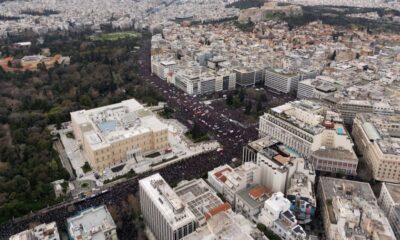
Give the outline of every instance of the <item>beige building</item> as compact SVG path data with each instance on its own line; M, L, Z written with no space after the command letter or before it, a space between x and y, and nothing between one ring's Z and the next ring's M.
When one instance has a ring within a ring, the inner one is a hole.
M161 122L150 110L146 109L134 99L130 99L119 103L89 110L82 110L71 113L71 118L73 130L76 139L83 150L86 157L93 168L99 171L112 166L131 160L138 162L143 160L143 155L152 153L158 151L163 151L169 148L168 139L168 129L167 125Z
M355 118L353 126L352 134L359 152L362 153L363 157L370 166L373 173L373 178L380 181L385 181L389 182L400 183L400 115L398 114L385 115L381 114L365 113L359 113Z
M319 191L318 191L322 214L326 239L331 240L365 239L384 240L395 240L396 238L387 218L379 206L370 185L367 183L347 180L327 177L321 177L319 181Z

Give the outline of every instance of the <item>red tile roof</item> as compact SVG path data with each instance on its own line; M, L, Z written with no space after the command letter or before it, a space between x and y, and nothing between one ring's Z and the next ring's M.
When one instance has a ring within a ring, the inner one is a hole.
M213 216L221 212L226 211L230 209L231 209L231 205L228 203L226 202L212 209L208 212L204 214L206 219L207 220Z

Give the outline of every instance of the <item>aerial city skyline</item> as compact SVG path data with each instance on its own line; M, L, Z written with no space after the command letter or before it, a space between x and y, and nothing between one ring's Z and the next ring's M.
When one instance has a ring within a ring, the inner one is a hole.
M21 240L123 240L127 239L184 240L393 240L400 239L400 0L279 0L70 0L0 0L0 239Z

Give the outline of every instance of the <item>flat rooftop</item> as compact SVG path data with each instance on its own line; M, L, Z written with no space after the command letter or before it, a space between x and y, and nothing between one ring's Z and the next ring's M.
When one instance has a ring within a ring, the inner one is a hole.
M258 208L263 206L265 201L272 195L272 191L260 185L253 185L241 190L237 193L243 201L250 205L253 208Z
M96 149L104 147L114 142L120 141L135 136L156 131L160 131L168 127L158 119L150 110L146 109L138 102L134 99L130 99L114 104L88 110L82 110L70 113L71 115L71 119L79 125L84 135L87 139L92 148Z
M77 215L73 217L67 219L68 228L70 233L73 234L76 239L83 239L78 236L91 236L91 240L105 240L106 236L104 235L104 231L110 230L117 227L116 226L112 218L105 205L95 208L90 208L81 212Z
M309 133L310 134L315 135L320 133L326 128L321 125L325 117L321 115L323 111L323 107L319 105L314 102L307 100L302 100L287 103L271 109L271 114Z
M184 202L199 221L205 218L205 213L209 212L210 210L214 209L219 206L223 203L214 190L202 179L196 179L191 181L186 181L179 183L177 187L173 189L183 202Z
M363 130L368 137L370 141L375 141L379 147L381 151L385 154L390 154L400 156L400 114L393 113L393 114L362 113L361 113L356 116L361 120L361 126Z
M140 180L139 183L140 186L147 194L152 200L155 205L163 215L164 217L171 225L176 227L181 225L181 223L186 223L189 221L193 221L196 219L194 214L186 207L184 203L181 199L162 177L159 173L155 174Z

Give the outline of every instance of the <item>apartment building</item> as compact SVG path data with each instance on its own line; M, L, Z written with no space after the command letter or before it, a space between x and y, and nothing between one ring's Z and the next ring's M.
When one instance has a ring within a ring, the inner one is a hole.
M233 206L235 206L236 193L248 187L253 184L259 183L261 174L260 171L260 167L253 163L249 162L244 164L234 169L226 164L216 168L208 172L208 176L207 181L218 193L222 194L227 201Z
M369 113L373 112L373 106L371 102L367 100L344 100L346 101L339 102L337 106L338 111L340 112L343 118L345 124L349 125L350 127L353 123L353 121L357 113Z
M259 216L259 223L263 224L270 229L282 239L291 240L305 240L307 236L304 230L297 222L296 218L290 210L290 201L284 197L283 193L279 192L275 192L268 200L266 200Z
M297 98L300 99L315 98L319 99L323 99L327 98L332 95L337 91L337 87L333 84L323 79L320 79L323 77L318 77L315 79L306 79L298 83L297 94Z
M74 135L79 145L83 150L92 168L101 171L112 166L131 160L138 162L143 160L143 154L159 151L163 151L169 148L168 137L168 129L167 125L163 123L149 110L145 108L133 98L119 103L88 110L82 110L70 113Z
M396 183L400 183L400 143L399 139L400 133L400 115L398 114L387 115L370 113L361 113L356 115L353 126L352 134L358 150L371 168L373 174L373 178L380 181L384 181Z
M190 181L183 181L178 184L178 186L173 189L174 191L182 201L196 217L196 226L199 227L206 225L207 218L214 214L216 209L220 208L222 206L226 206L218 196L214 189L213 189L202 179L195 179Z
M266 200L272 195L272 191L265 187L259 184L253 184L246 188L241 190L236 193L235 212L242 215L248 219L255 223L258 222L258 216L262 209Z
M319 189L318 193L321 206L325 232L327 239L334 240L361 239L377 239L394 240L396 238L388 220L378 205L375 197L370 185L367 183L327 177L321 177L319 181Z
M392 228L397 239L400 239L400 184L385 183L385 181L382 185L381 191L378 199L378 203L379 205L386 215Z
M9 240L61 240L58 230L56 223L57 222L52 222L47 224L46 223L40 224L34 228L23 231L10 237Z
M118 240L115 224L110 213L105 205L101 206L87 209L81 212L74 216L67 219L67 228L70 239L95 240L99 240L103 239L112 240Z
M157 173L146 178L140 180L139 183L140 203L144 221L158 240L179 240L190 234L196 230L196 217L184 203L180 198L165 181L160 174Z
M316 207L316 198L314 189L315 179L315 175L308 175L302 172L297 172L290 178L290 184L286 192L286 197L291 203L290 209L295 216L299 224L306 224L311 222L315 215Z

